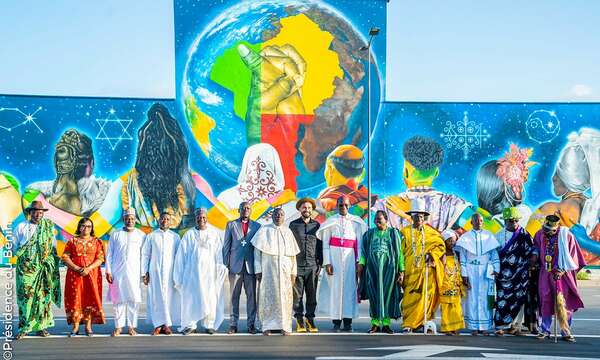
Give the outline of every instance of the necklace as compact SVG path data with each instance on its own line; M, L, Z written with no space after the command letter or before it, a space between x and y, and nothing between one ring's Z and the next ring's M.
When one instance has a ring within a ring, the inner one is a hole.
M414 261L414 265L418 267L420 264L424 254L425 246L425 236L423 227L421 227L419 231L421 239L421 252L417 256L417 252L415 240L415 231L414 227L411 227L411 241L412 251L415 257Z
M552 270L554 257L558 252L558 239L555 241L550 242L551 237L545 236L544 237L545 252L546 270L549 272L553 271Z

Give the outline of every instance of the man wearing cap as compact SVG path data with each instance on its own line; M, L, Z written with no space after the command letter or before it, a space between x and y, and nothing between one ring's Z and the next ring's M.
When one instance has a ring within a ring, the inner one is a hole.
M31 331L35 331L41 336L46 337L50 335L46 329L54 326L53 312L51 308L53 304L60 307L61 298L60 293L59 259L56 253L56 241L54 233L54 225L50 220L42 218L47 210L40 201L33 201L25 211L30 220L18 224L14 232L13 252L17 258L16 265L16 277L17 299L19 314L19 333L16 337L17 340L23 338Z
M146 236L142 249L141 265L144 284L148 286L147 309L147 321L152 323L154 327L152 335L158 335L163 332L167 336L172 334L171 326L180 324L180 308L181 302L179 294L174 287L173 274L175 254L180 242L180 237L170 229L173 213L164 210L159 217L159 228Z
M332 216L324 222L317 233L317 237L323 241L323 263L326 273L322 281L319 294L319 312L326 314L332 319L334 325L333 332L340 332L342 320L344 324L343 331L352 332L352 318L358 317L357 278L357 262L360 255L362 238L368 227L360 217L349 214L350 200L346 195L337 199L338 214Z
M254 247L254 266L257 279L260 285L258 304L259 317L263 334L268 336L273 330L281 331L282 335L289 335L292 327L293 288L297 273L296 256L300 251L296 241L290 229L284 225L285 214L283 209L279 207L274 209L272 216L273 223L260 228L251 241Z
M432 320L439 304L439 289L442 283L444 275L444 269L441 260L445 252L445 245L439 232L425 222L425 217L429 216L424 199L418 198L411 201L411 207L408 213L412 219L412 225L404 227L400 231L403 238L402 245L402 251L404 255L405 271L403 283L404 294L402 303L403 329L404 333L411 333L424 325L424 317L428 321ZM428 304L425 310L425 300Z
M541 331L537 338L542 340L550 336L551 332L552 316L557 308L556 316L564 341L575 342L570 327L573 312L584 307L582 300L578 293L576 279L577 272L586 265L579 245L568 228L559 224L560 218L555 215L547 215L542 228L535 234L534 241L533 260L539 263L540 268L538 286L541 318L542 316Z
M297 219L291 221L289 227L297 242L300 252L296 257L298 270L296 280L294 286L294 316L296 319L296 326L297 332L317 332L318 330L314 323L315 311L317 304L317 288L320 269L323 261L322 250L322 241L316 236L321 224L311 218L316 206L315 200L309 198L302 198L296 204L296 209L300 212L301 216ZM303 301L304 293L306 296L306 307L305 309ZM306 317L306 323L303 321Z
M108 296L113 304L115 316L115 328L111 336L120 336L123 327L127 325L129 335L133 336L137 334L136 330L138 317L138 306L142 302L141 293L141 251L146 235L140 230L135 228L136 220L135 211L132 207L123 211L122 219L124 225L122 229L112 233L109 240L106 258L106 278L109 285Z
M197 327L199 321L207 334L213 334L218 329L224 318L224 300L223 295L225 279L227 275L227 270L222 261L222 238L214 228L209 227L207 217L208 212L204 207L195 210L196 226L185 233L177 250L174 267L174 280L175 288L179 291L182 301L181 332L185 335L195 332Z
M476 336L481 333L488 336L493 327L493 310L495 299L495 278L500 270L500 263L498 255L498 249L500 245L492 232L482 229L483 217L476 212L471 218L472 230L462 235L456 243L456 247L460 255L461 274L463 282L467 289L467 295L464 310L465 326L472 331L472 335Z
M358 272L361 300L369 300L369 311L371 319L371 329L367 332L371 334L381 332L392 334L391 319L398 319L400 315L401 286L404 275L404 259L401 247L401 237L398 230L387 225L387 213L380 210L375 213L375 221L376 227L368 230L363 237L361 255L359 259Z
M497 329L496 334L501 336L505 333L516 335L520 335L523 318L523 309L527 301L530 283L530 259L533 249L533 242L531 236L519 223L521 216L517 207L510 207L503 210L502 215L505 225L504 229L494 235L500 246L499 254L500 264L500 270L496 280L497 293L496 298L494 320ZM533 332L532 324L526 324Z

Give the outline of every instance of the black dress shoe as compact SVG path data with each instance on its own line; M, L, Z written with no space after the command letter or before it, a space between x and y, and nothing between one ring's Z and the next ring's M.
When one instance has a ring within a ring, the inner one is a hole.
M206 328L206 333L210 335L213 335L215 332L215 330L211 328L207 329Z
M257 328L256 330L255 326L250 326L248 329L248 333L251 334L257 334Z
M335 323L334 324L332 331L335 333L339 333L341 330L341 324Z
M389 327L391 326L383 326L382 331L383 333L390 334L394 334L394 331Z
M371 334L378 333L380 330L379 326L373 325L369 331L366 333Z
M229 331L228 329L228 334L234 334L238 332L238 330L236 326L230 326Z
M186 335L186 336L191 334L194 333L194 329L187 327L189 328L185 328L182 332L182 335Z
M353 331L352 324L344 324L343 328L342 329L343 332L351 332Z

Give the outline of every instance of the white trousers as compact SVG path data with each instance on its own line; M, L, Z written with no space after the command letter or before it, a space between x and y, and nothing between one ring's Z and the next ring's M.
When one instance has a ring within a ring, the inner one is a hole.
M114 304L115 328L121 328L125 326L136 328L138 321L138 308L139 304L135 302L128 302L124 303Z

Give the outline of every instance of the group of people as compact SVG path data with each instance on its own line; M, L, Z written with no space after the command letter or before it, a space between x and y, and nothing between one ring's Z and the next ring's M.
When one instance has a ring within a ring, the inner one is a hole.
M469 230L458 228L439 231L428 224L430 214L423 198L411 200L408 225L397 228L388 224L388 211L378 210L374 213L374 228L370 229L362 218L349 213L350 199L342 195L336 201L337 212L320 223L314 219L315 200L303 197L295 204L300 217L287 224L285 211L279 207L273 209L270 223L261 225L251 219L252 205L243 201L239 207L239 218L227 223L224 233L208 225L206 208L195 210L195 225L181 236L170 229L172 213L165 211L160 214L159 228L148 234L136 228L136 214L132 207L123 211L123 228L112 233L106 250L101 240L95 237L93 220L84 216L78 223L76 236L69 240L61 257L56 256L54 225L44 217L45 208L41 202L33 201L27 209L28 221L18 225L15 232L17 298L19 310L19 339L34 331L45 337L54 324L51 306L61 304L59 265L61 260L67 268L64 289L64 306L72 336L79 335L79 323L84 322L86 335L93 336L92 324L104 324L106 320L102 305L103 263L108 284L108 297L113 304L115 326L112 336L119 336L126 326L128 335L137 335L138 312L142 299L142 284L147 287L147 320L153 324L152 335L172 335L174 325L184 336L198 331L199 325L207 334L213 334L224 320L224 283L228 277L230 292L229 334L238 333L239 305L242 287L246 295L247 331L252 334L291 333L294 318L297 332L319 332L314 319L317 311L333 320L333 332L352 331L352 320L358 316L358 306L361 300L368 300L371 323L369 333L393 333L391 321L402 317L403 333L437 331L433 318L441 307L441 331L453 336L466 327L474 335L518 335L525 331L522 326L542 340L550 336L553 314L565 341L575 341L570 329L572 313L584 305L577 291L576 274L585 264L577 242L567 227L560 227L557 215L547 216L542 229L532 236L519 224L520 214L516 207L507 207L503 212L504 229L494 234L484 228L484 218L477 212L471 216Z

